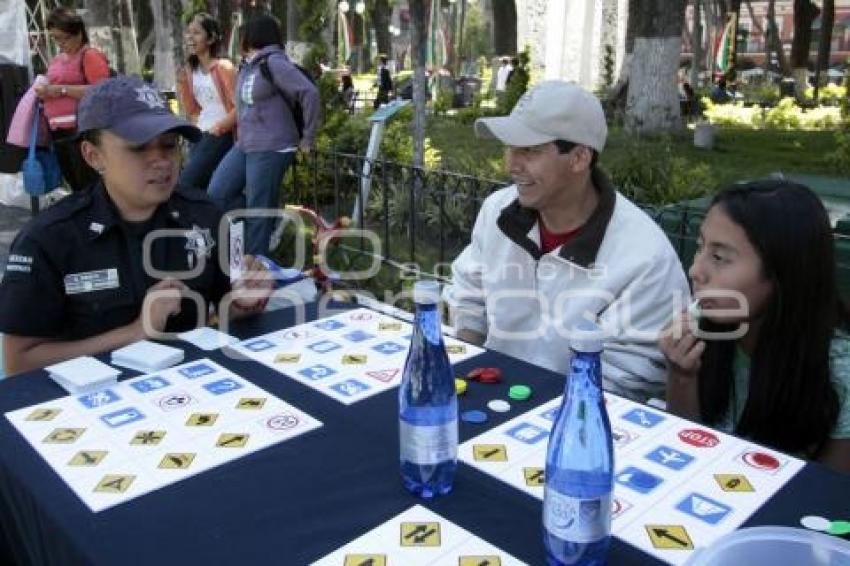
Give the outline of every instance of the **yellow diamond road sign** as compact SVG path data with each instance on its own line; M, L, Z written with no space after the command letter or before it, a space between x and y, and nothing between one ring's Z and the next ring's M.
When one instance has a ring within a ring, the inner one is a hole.
M266 402L266 398L241 398L237 404L236 408L246 410L258 410L262 408Z
M57 428L48 435L42 442L46 443L69 444L74 442L82 436L86 429L84 428Z
M68 463L68 465L75 466L95 466L101 462L105 458L109 451L101 450L84 450L76 453Z
M166 432L161 430L143 430L136 432L129 444L136 445L158 445L166 435Z
M473 456L476 461L486 461L490 462L501 461L507 461L507 453L505 445L483 444L473 445Z
M233 448L244 447L248 441L250 435L245 433L222 433L219 437L216 443L217 447Z
M755 492L754 488L747 478L747 477L742 474L715 474L714 477L722 490L729 492Z
M694 546L684 526L678 525L645 525L646 530L654 547L658 549L681 550L692 550Z
M111 474L104 476L94 489L95 492L108 493L124 493L134 481L136 476L134 475L114 475Z
M540 486L544 486L544 469L535 467L524 467L523 471L526 484L533 487Z
M345 556L344 566L387 566L386 555L368 554L349 554Z
M190 466L195 457L195 453L167 453L162 459L158 467L162 469L185 469Z
M193 413L189 418L186 423L187 426L212 426L218 418L218 414L214 413Z
M401 539L400 544L404 547L436 547L440 546L440 524L437 522L403 522L401 525Z
M61 409L41 408L43 409L36 409L26 417L26 421L49 421L56 417L61 411Z

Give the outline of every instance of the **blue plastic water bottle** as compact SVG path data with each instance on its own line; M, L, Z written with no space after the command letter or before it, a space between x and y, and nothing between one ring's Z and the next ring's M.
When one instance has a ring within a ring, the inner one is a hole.
M399 425L401 474L404 486L413 493L425 499L449 493L452 489L457 463L458 425L458 408L453 375L442 337L440 316L437 308L439 300L439 285L433 281L420 281L415 283L413 295L416 306L414 329L399 391Z
M572 359L561 407L550 435L546 463L543 513L544 541L548 565L605 565L610 540L614 461L611 428L601 388L601 368L600 357L603 335L597 325L583 320L573 331L570 339Z

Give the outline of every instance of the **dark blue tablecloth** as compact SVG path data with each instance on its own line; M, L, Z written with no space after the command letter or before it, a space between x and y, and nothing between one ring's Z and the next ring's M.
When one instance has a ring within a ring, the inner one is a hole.
M72 565L189 564L268 564L299 565L316 560L420 501L402 489L398 473L397 390L392 390L347 407L255 362L235 361L218 352L206 353L184 344L188 359L207 356L322 421L324 427L98 513L90 511L4 418L0 420L0 528L8 563ZM426 505L439 514L528 563L542 565L541 502L467 466L460 465L453 494ZM766 524L798 525L799 517L810 514L844 520L850 507L850 479L815 465L809 465L747 522L747 526ZM533 385L534 397L503 415L492 414L487 426L494 426L562 393L562 377L491 351L459 365L459 373L476 366L491 365L502 367L506 381L498 387L471 383L468 393L461 398L461 409L483 408L490 398L507 398L507 389L513 382ZM64 395L42 370L0 381L0 414ZM294 324L293 310L267 314L237 326L231 332L244 338ZM619 565L657 563L653 558L615 538L609 563ZM461 423L461 442L483 432L483 426Z

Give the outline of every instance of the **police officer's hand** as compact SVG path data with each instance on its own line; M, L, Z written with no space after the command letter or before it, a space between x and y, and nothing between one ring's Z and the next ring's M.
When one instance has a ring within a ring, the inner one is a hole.
M243 259L243 273L241 278L234 284L232 292L233 300L231 304L231 316L241 316L256 313L263 311L273 290L274 282L272 275L259 260L247 254Z
M143 302L142 311L136 323L140 328L142 335L146 337L155 337L155 334L163 332L166 326L169 317L180 312L181 294L187 288L180 280L170 279L165 279L148 289Z

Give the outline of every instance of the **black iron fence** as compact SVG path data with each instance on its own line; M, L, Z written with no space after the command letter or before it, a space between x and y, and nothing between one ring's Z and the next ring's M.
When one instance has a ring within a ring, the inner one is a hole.
M363 156L339 153L316 153L308 159L300 159L286 181L286 202L310 207L326 218L352 217L356 226L372 232L380 243L377 250L368 238L347 238L341 245L352 256L363 255L380 262L392 274L386 274L377 285L399 288L398 279L447 276L450 263L468 244L477 213L484 199L494 191L507 185L506 181L487 179L438 170L431 171L381 159L369 163ZM702 207L684 203L659 206L638 204L667 234L685 269L690 265L696 249L696 241L705 212ZM850 298L850 237L836 234L839 285L844 296Z

